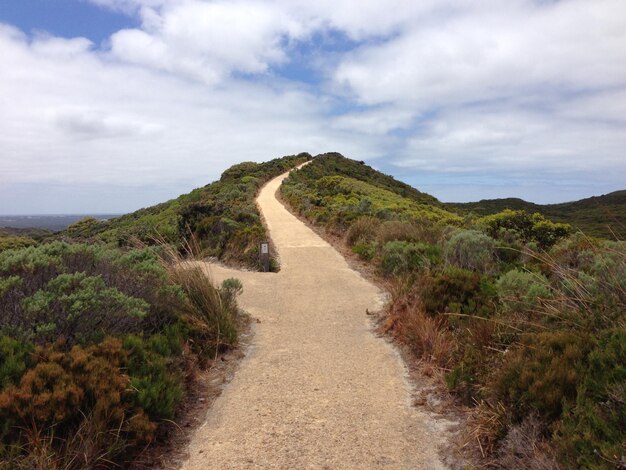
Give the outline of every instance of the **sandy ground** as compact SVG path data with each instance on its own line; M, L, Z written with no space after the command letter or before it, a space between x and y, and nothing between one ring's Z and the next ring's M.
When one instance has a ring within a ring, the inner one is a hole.
M382 307L382 292L351 269L339 253L285 209L274 195L287 174L270 181L260 192L258 202L280 257L281 271L276 274L237 271L206 263L205 267L216 282L235 276L243 282L244 292L239 300L240 306L258 320L252 345L235 376L209 412L203 425L196 431L189 448L189 458L182 469L376 469L433 469L444 468L436 450L445 440L445 431L433 418L410 405L411 388L406 379L406 370L396 351L386 341L375 336L366 310L375 311Z

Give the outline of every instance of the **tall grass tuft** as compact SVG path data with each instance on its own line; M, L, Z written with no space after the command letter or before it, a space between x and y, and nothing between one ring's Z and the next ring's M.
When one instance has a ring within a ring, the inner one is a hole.
M198 253L199 249L191 243L186 244L185 251L186 256L168 244L161 242L161 259L172 283L179 285L185 295L185 313L205 330L207 338L212 344L216 352L232 346L237 343L237 306L235 300L236 295L242 292L241 283L235 279L225 280L221 288L215 287L208 272L192 258L193 253Z

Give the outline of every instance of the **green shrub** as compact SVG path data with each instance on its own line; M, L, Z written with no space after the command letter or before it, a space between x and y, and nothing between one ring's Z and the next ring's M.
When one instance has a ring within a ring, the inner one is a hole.
M418 271L430 266L438 263L440 258L440 249L436 246L420 243L413 243L402 241L392 241L385 244L382 251L381 268L386 275L396 275L409 272Z
M30 343L25 343L18 341L6 336L0 336L0 392L9 386L17 384L26 370L32 365L31 355L34 350L34 346Z
M23 313L31 324L36 325L34 333L30 339L40 344L51 342L60 337L65 339L68 346L76 344L89 344L97 342L108 334L118 335L122 333L141 330L141 319L147 315L150 305L143 300L125 295L115 288L108 288L101 277L88 276L84 273L74 273L72 274L61 274L49 281L45 288L37 291L31 296L23 299L22 303Z
M514 269L501 276L496 282L496 286L499 298L506 311L515 312L536 311L543 300L552 298L552 294L548 280L543 275L526 271L522 271Z
M85 217L67 227L66 232L70 237L79 238L89 238L95 234L100 223L98 220L93 217Z
M356 254L362 259L367 261L371 261L375 256L377 252L378 246L377 242L358 242L352 247L352 251Z
M6 250L13 249L17 249L24 248L37 245L37 241L27 237L15 236L0 236L0 252Z
M177 320L177 310L182 309L184 293L172 284L156 256L148 251L132 250L126 253L96 245L54 243L18 250L10 250L0 253L0 324L0 331L13 337L42 344L63 336L69 349L74 344L96 343L106 336L141 332L155 333Z
M236 309L236 298L243 293L243 285L239 279L235 278L224 279L220 288L220 293L222 298L224 302L231 310Z
M446 244L444 250L445 258L450 265L459 268L482 273L487 273L493 270L494 265L495 243L493 239L483 233L473 230L463 230L454 234Z
M435 314L443 312L451 312L483 315L490 316L492 309L493 288L489 280L471 271L455 268L448 268L434 276L427 278L423 281L422 294L422 302L426 311L431 314Z
M172 345L164 335L155 335L146 340L136 336L127 336L123 342L124 349L128 354L128 358L125 364L130 378L130 386L133 391L131 402L146 412L152 421L158 421L164 419L172 419L177 405L183 397L183 389L181 381L177 376L169 371L172 358L181 352L173 350Z
M609 462L624 462L626 457L623 445L626 434L626 363L626 330L608 330L602 333L595 347L588 356L588 368L584 379L578 383L576 401L567 407L562 423L558 426L556 441L566 461L575 462L582 468L616 468Z
M499 399L510 405L511 411L520 419L535 410L550 421L555 421L560 417L564 406L568 407L575 401L578 387L585 374L586 357L593 345L593 341L569 332L561 331L557 332L546 332L529 335L520 346L512 349L498 372L494 389Z
M537 242L542 249L547 249L551 247L560 240L568 236L572 232L572 228L569 224L555 223L548 220L542 215L537 213L531 215L523 210L513 210L507 209L499 213L483 217L477 221L478 225L484 228L491 237L501 240L506 240L512 232L524 242L532 241Z

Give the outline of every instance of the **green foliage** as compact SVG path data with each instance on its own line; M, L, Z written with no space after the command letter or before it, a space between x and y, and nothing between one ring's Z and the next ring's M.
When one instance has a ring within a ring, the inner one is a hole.
M435 264L439 263L441 256L441 250L436 246L420 243L414 243L402 241L392 241L385 244L382 251L381 264L381 268L386 275L396 275L409 272L419 271Z
M626 189L601 196L584 199L578 201L558 204L540 205L513 198L492 200L484 200L473 203L462 203L444 204L448 209L465 213L472 212L481 216L493 214L507 210L522 210L528 213L538 213L557 222L571 225L589 236L600 237L612 240L616 238L625 239L626 215Z
M373 225L372 218L383 220L409 220L431 225L437 223L460 223L460 217L441 209L437 200L387 176L383 175L360 163L345 158L337 154L326 154L315 157L312 163L291 174L281 187L282 195L300 214L315 222L336 227L343 231L355 225L352 233L347 233L351 244L356 243L359 236L365 235L366 225ZM361 222L355 223L358 218Z
M378 248L378 243L374 241L375 242L364 242L360 241L352 246L352 251L359 256L362 260L370 261L376 256Z
M100 222L93 217L85 217L67 227L66 232L70 237L77 238L89 238L97 233Z
M82 220L70 227L61 235L79 239L92 238L119 246L132 246L136 239L148 245L156 245L163 241L181 250L198 245L201 256L214 256L228 262L254 267L258 267L258 244L268 236L262 224L254 199L262 185L274 177L285 172L310 158L308 153L274 159L263 163L247 162L235 165L223 173L220 180L172 200L105 222Z
M0 331L23 340L44 344L63 336L67 348L77 344L91 344L102 340L106 336L141 332L155 332L175 321L175 307L181 304L181 293L171 284L165 271L154 254L144 251L131 251L125 254L97 245L84 245L56 242L20 250L8 250L0 254Z
M0 252L11 249L16 249L23 248L36 245L38 242L30 238L18 236L0 236Z
M490 315L492 308L493 289L489 281L477 273L457 268L447 268L441 272L423 280L422 293L422 303L427 313L434 314L445 312L450 312L472 314Z
M444 250L445 257L448 263L455 267L483 273L488 273L494 269L494 265L495 243L493 239L483 233L473 230L461 230L454 234L446 244Z
M543 275L526 271L522 271L515 269L506 273L499 278L496 283L497 292L506 311L515 312L536 311L542 300L548 299L552 298L552 293L547 279Z
M74 273L72 274L61 274L48 282L45 288L37 291L32 296L24 298L21 304L26 322L36 325L34 335L30 339L39 343L53 342L55 338L63 337L69 345L94 343L102 339L104 334L119 334L125 331L138 329L141 319L147 315L150 305L142 299L127 296L115 288L108 288L100 276L88 276L84 273Z
M561 239L569 235L572 231L572 227L567 224L551 222L538 212L531 215L521 209L516 211L507 209L499 213L483 217L477 221L478 225L485 228L486 232L492 237L498 239L504 239L509 232L513 232L524 242L532 241L537 243L541 249L547 249L551 247Z
M183 397L183 387L180 378L170 371L172 359L180 354L180 344L171 344L165 335L154 335L146 340L138 336L128 336L124 338L123 345L124 349L128 354L128 359L125 364L130 378L130 388L136 392L132 395L131 402L144 410L152 421L156 421L173 418L177 405Z
M610 468L609 462L617 462L624 452L623 445L626 433L626 363L626 330L608 330L601 335L595 347L589 354L587 360L587 373L583 380L578 383L576 401L567 407L563 420L557 429L556 442L567 461L576 462L581 468Z
M26 343L18 341L6 336L0 336L0 392L9 386L18 383L23 374L30 366L32 362L30 357L35 347L30 343Z

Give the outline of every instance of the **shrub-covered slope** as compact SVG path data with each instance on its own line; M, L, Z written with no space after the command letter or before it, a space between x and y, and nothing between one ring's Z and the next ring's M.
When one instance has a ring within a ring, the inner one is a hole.
M506 210L481 217L460 217L447 211L436 201L364 166L335 154L326 154L291 175L281 188L284 199L302 216L344 238L345 244L377 270L378 274L394 287L384 326L426 364L439 368L451 393L471 408L467 442L478 445L485 464L497 468L617 468L626 462L623 446L626 436L626 244L588 238L575 232L570 225L552 221L536 211Z
M441 208L439 202L434 198L375 170L361 162L348 159L335 152L316 156L314 161L297 172L292 173L281 188L281 194L298 212L310 219L327 224L343 226L361 216L370 215L382 220L421 220L429 224L438 223L460 223L461 218L456 215Z
M236 342L234 297L241 285L232 279L220 289L213 288L204 273L189 269L171 269L150 250L118 250L95 245L54 242L36 247L7 250L0 253L0 468L13 469L46 468L63 469L127 467L147 444L163 434L163 425L174 418L198 361Z
M162 240L181 248L192 238L201 251L200 255L217 257L225 261L252 266L258 265L258 245L267 235L254 200L258 191L263 184L274 177L310 159L308 153L279 158L263 163L246 162L235 165L224 172L220 180L169 201L108 221L100 222L92 218L84 219L70 226L61 236L73 239L94 239L118 246L127 246L137 239L149 245Z
M617 238L622 240L626 239L626 190L566 203L542 205L532 203L516 198L485 200L469 203L450 203L445 205L448 209L465 213L474 213L481 216L493 214L507 209L516 210L523 210L530 213L539 213L557 222L569 223L577 229L588 235L613 239Z
M163 438L176 414L198 367L221 351L237 343L237 311L235 299L242 287L237 279L229 279L219 288L214 287L203 271L186 264L181 254L191 247L202 255L254 266L258 263L257 244L267 236L254 201L259 188L268 180L311 158L307 153L260 163L241 163L225 171L220 180L174 200L106 222L86 217L56 236L22 231L0 232L0 469L59 468L126 468L137 461L138 454L153 440ZM149 247L142 249L131 248L142 243Z

